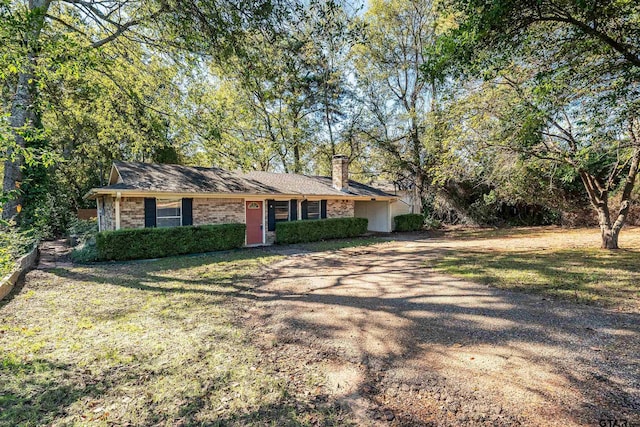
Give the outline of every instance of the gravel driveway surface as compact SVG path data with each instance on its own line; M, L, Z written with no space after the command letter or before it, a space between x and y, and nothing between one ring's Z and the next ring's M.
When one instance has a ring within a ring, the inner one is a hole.
M265 271L262 284L256 289L256 303L247 315L259 339L286 363L317 369L325 375L331 395L351 406L360 425L598 425L601 419L626 419L631 426L640 423L640 315L551 300L539 296L501 290L437 274L426 266L425 261L439 254L444 242L436 240L413 240L290 257Z

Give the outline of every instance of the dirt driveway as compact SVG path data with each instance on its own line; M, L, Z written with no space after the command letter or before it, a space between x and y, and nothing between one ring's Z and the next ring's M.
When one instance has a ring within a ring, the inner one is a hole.
M257 298L247 317L269 354L285 363L316 368L326 375L331 393L351 406L362 425L599 425L600 419L627 419L631 425L640 422L640 316L565 302L553 301L540 296L500 290L438 274L426 267L425 262L445 246L451 249L456 243L428 239L394 242L327 253L291 257L265 270L263 284L256 289Z

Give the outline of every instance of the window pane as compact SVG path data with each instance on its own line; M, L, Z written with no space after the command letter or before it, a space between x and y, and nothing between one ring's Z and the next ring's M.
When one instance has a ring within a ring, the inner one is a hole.
M181 225L181 218L164 218L158 217L157 220L157 227L176 227Z
M160 208L170 208L168 207L175 208L180 208L181 206L181 199L157 199L157 207Z
M274 203L275 213L275 217L276 221L288 221L289 219L289 202L287 201L275 201Z
M181 218L181 209L182 203L181 199L156 199L156 223L157 227L169 227L180 226L182 221Z
M307 215L308 219L319 219L320 217L320 202L318 201L308 201L307 204Z
M178 208L160 208L158 209L157 210L157 217L179 217L180 215L180 209Z
M181 199L173 200L161 199L157 199L157 217L173 217L181 215Z

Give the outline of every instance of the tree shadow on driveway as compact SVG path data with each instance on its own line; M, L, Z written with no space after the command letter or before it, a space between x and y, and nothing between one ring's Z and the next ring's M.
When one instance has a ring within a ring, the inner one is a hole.
M209 257L177 259L168 262L135 264L133 273L126 267L110 265L86 269L56 270L55 274L95 285L110 284L140 291L189 296L192 302L215 305L218 297L233 296L247 313L236 321L252 333L268 352L291 358L297 365L314 364L324 369L335 397L348 401L365 424L392 412L394 422L404 425L423 425L430 422L441 425L480 424L572 425L595 424L602 418L617 418L637 422L640 409L640 370L637 359L640 337L640 316L546 299L540 296L501 290L444 275L428 268L424 261L441 256L443 252L418 240L290 257L276 263L261 252L254 252L255 261L263 260L259 273L241 274L231 266L208 271ZM172 273L194 268L196 274L176 280ZM520 268L538 268L534 259Z
M262 284L255 289L257 300L255 327L263 334L282 342L283 347L312 349L326 357L317 363L326 364L330 382L337 377L335 393L345 398L367 400L362 414L376 418L391 407L402 424L433 422L440 424L488 423L493 424L576 425L597 423L601 418L619 418L637 422L640 408L640 370L637 358L640 338L640 316L547 299L539 296L501 290L439 274L425 266L426 260L440 255L439 251L419 242L400 243L287 259L264 272Z

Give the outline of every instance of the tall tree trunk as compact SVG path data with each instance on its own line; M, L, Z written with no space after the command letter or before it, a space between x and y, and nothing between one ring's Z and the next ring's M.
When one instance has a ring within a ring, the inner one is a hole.
M601 249L617 249L619 248L618 244L618 240L620 229L615 229L611 227L603 227L601 224L601 234L602 240Z
M335 143L333 133L332 124L331 126L330 108L328 96L329 95L325 92L329 89L325 87L324 102L325 122L327 126L329 138L331 154L331 160L336 154Z
M294 168L293 172L299 175L302 171L302 168L300 158L300 142L298 136L298 122L295 118L293 121L293 148L294 164Z
M15 149L9 147L7 159L4 163L3 192L8 193L16 192L8 201L4 203L2 213L2 218L6 220L13 218L17 213L17 207L21 202L21 197L18 190L22 179L22 167L25 160L19 150L25 148L26 142L22 134L29 125L33 123L33 116L32 112L33 98L29 83L33 76L29 73L24 72L19 74L18 81L11 109L10 118L10 125L13 130L13 134L16 146Z
M294 173L299 174L303 171L302 170L300 158L300 151L299 142L296 138L296 140L294 140L293 150L294 160Z
M601 231L602 241L602 249L618 249L618 237L619 231L614 231L612 227L608 199L608 191L597 178L586 171L580 169L579 173L589 197L591 203L598 215L598 220Z
M37 43L44 21L51 0L29 0L30 21L29 25L31 30L27 32L27 38L24 42L29 49L17 82L15 93L12 101L9 121L18 151L9 150L7 159L4 164L3 192L7 193L16 192L16 196L12 198L3 205L2 218L6 220L13 218L17 213L17 206L21 204L22 198L18 190L22 179L22 171L24 160L20 150L26 147L25 133L33 129L35 122L35 115L34 72L35 68Z
M422 207L424 192L424 183L425 179L424 174L422 154L422 145L420 140L418 124L415 118L415 106L411 109L412 116L411 123L411 133L410 138L411 138L414 173L415 178L414 181L415 188L414 213L421 214L423 209ZM415 105L415 101L412 105Z
M620 205L615 223L612 224L608 200L608 189L601 184L598 179L585 171L580 171L581 178L589 196L590 201L598 214L598 218L601 231L602 243L600 248L607 249L619 249L618 240L619 234L626 221L627 214L631 205L631 195L636 179L640 165L640 147L631 128L631 136L635 146L629 166L629 170L625 180L621 197Z
M623 188L618 215L615 222L611 228L611 233L606 240L603 234L603 248L614 249L618 249L618 236L626 221L626 218L631 205L631 194L633 190L640 165L640 147L636 146L633 153L630 164L629 169ZM635 137L631 128L631 134L634 141L637 144ZM604 245L610 241L611 247Z
M615 229L612 227L609 210L607 196L605 196L604 201L595 207L598 214L599 225L601 230L601 235L602 241L601 248L606 249L618 249L618 237L620 229Z

